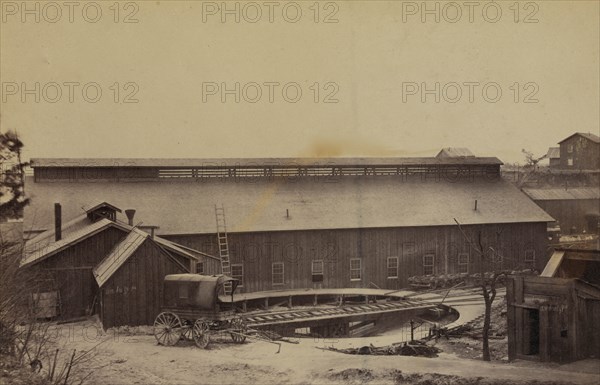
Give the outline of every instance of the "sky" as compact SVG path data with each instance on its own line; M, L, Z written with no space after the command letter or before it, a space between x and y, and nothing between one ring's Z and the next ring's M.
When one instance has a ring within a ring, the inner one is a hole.
M496 156L505 162L524 162L522 148L539 156L575 131L599 134L600 106L600 1L476 1L472 2L420 1L260 1L256 2L220 1L116 1L76 2L26 2L1 0L0 41L0 131L17 130L25 144L24 158L53 157L209 158L228 157L376 156L433 156L443 147L467 147L478 156Z

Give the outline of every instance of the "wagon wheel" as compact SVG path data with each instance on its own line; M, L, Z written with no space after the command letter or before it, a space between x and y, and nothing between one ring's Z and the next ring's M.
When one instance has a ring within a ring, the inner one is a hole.
M190 324L190 321L185 321L185 325L183 327L182 339L183 339L191 341L193 340L193 324L194 323Z
M155 337L159 345L171 346L176 344L182 336L182 322L176 314L169 312L164 312L159 314L155 320L153 329Z
M197 347L205 349L210 342L209 329L209 324L201 320L196 320L193 326L192 331L193 339Z
M230 326L232 330L233 328L234 333L230 333L230 335L232 339L235 343L241 344L242 343L246 340L246 336L244 335L247 331L247 329L246 324L244 320L240 318L236 318L232 320L231 319Z

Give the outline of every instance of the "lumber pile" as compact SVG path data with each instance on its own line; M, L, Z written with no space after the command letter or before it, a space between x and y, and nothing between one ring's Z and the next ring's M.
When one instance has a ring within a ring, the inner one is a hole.
M396 344L380 347L376 347L372 345L364 346L357 348L338 349L333 347L325 348L319 348L322 349L338 352L346 354L363 355L393 355L412 356L427 357L431 358L436 357L441 350L434 346L430 346L420 341L413 341L400 344Z

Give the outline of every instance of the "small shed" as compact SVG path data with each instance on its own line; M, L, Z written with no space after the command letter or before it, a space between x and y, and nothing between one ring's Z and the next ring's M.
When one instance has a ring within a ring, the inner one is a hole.
M507 281L507 295L508 351L509 359L528 359L558 362L569 362L591 357L600 358L600 272L600 250L581 250L563 249L556 250L540 277L529 277L517 276Z
M138 229L133 229L121 243L117 244L107 257L100 264L94 268L93 273L100 290L100 317L104 328L125 325L135 326L152 324L153 320L160 311L162 296L162 282L164 277L170 274L189 273L188 267L183 264L163 249L148 234Z

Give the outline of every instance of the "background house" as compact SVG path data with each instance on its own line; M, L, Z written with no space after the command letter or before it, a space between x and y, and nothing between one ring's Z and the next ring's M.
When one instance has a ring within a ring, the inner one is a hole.
M157 224L156 235L210 255L218 255L215 216L215 204L225 206L232 276L241 280L241 291L253 291L329 287L377 287L393 289L407 287L409 276L479 271L479 261L471 251L453 219L457 219L472 238L481 233L484 244L500 251L503 258L498 258L490 268L528 267L540 270L545 266L547 241L546 222L554 220L515 187L500 178L500 162L497 158L461 157L457 158L349 158L305 159L33 159L34 181L27 186L34 202L26 211L26 227L33 231L46 228L52 217L49 202L60 200L72 202L67 209L75 211L89 199L107 200L119 206L137 208L136 223L140 226Z
M600 137L594 134L588 133L576 133L559 142L560 148L560 161L559 168L566 170L600 170Z

